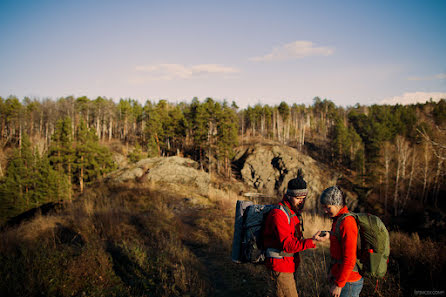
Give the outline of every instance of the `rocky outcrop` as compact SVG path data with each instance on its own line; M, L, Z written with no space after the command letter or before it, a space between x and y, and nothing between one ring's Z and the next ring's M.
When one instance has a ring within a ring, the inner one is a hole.
M155 184L159 186L171 186L178 187L179 185L183 185L196 188L197 192L203 195L208 195L210 180L209 174L199 169L198 163L190 159L175 156L173 157L164 157L150 158L141 160L135 164L111 173L107 178L107 182L118 183L123 183L129 181L137 181L142 183Z
M113 152L112 154L112 158L114 162L117 166L118 169L124 168L128 166L128 162L126 157L122 154L121 153Z
M247 147L240 148L235 158L235 163L238 164L243 181L258 191L265 194L281 196L285 191L289 180L296 177L299 168L302 168L308 185L309 193L306 206L306 209L316 208L318 204L317 199L321 193L325 188L336 184L337 177L337 173L329 168L327 168L307 155L301 153L295 149L284 145L270 144L258 144ZM349 192L348 196L353 196Z

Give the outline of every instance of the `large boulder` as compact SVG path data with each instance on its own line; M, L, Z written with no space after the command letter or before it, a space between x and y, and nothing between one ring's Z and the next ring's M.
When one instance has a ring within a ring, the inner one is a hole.
M338 176L336 172L295 149L285 145L269 144L257 144L248 147L240 148L235 158L235 162L239 167L242 180L260 193L281 197L286 190L289 180L296 177L300 167L303 171L309 192L305 209L314 209L318 207L318 198L321 192L326 188L335 184ZM347 196L352 196L348 192Z
M161 157L144 159L131 166L118 170L110 174L107 178L107 182L122 183L129 181L137 181L142 183L153 184L167 187L171 186L176 188L180 185L182 185L195 188L200 195L208 195L210 180L209 174L199 169L198 163L190 159L175 156L173 157Z

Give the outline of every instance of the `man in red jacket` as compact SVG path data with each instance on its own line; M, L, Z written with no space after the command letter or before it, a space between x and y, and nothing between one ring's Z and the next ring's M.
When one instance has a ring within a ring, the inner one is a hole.
M307 249L316 247L315 242L328 240L328 236L323 237L319 237L320 231L315 234L312 239L304 239L301 226L302 222L300 212L303 208L308 191L306 183L300 171L298 177L289 181L287 189L282 201L278 204L279 208L270 211L266 220L263 236L266 250L266 267L270 269L272 278L274 280L276 293L278 297L298 297L294 273L300 262L299 252Z

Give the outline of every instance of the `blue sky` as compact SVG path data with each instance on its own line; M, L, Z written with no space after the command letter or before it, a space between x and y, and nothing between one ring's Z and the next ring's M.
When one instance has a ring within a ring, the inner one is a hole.
M258 103L275 105L282 102L311 104L315 96L332 100L338 105L410 102L446 97L446 0L406 1L209 1L83 1L0 1L0 96L16 95L20 98L26 96L39 98L86 95L92 99L101 96L115 99L132 98L140 101L166 99L172 102L188 101L195 97L234 100L242 107Z

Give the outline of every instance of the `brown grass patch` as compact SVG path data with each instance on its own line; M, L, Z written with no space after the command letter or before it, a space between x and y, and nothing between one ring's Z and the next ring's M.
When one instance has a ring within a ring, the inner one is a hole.
M51 216L40 216L19 226L2 231L0 243L0 296L187 296L271 296L272 288L268 272L262 265L234 264L230 259L235 207L236 200L247 200L227 188L213 189L208 196L202 196L185 186L178 192L171 190L145 186L136 182L107 187L102 185L88 189L83 196ZM413 289L441 289L444 283L445 246L426 239L421 239L415 234L410 235L391 231L391 257L387 278L379 282L379 290L375 291L376 281L366 277L362 296L403 296L413 293ZM328 243L300 253L301 264L296 272L299 296L328 296L327 269L329 257ZM311 237L317 230L330 230L331 220L312 213L303 213L305 238Z

